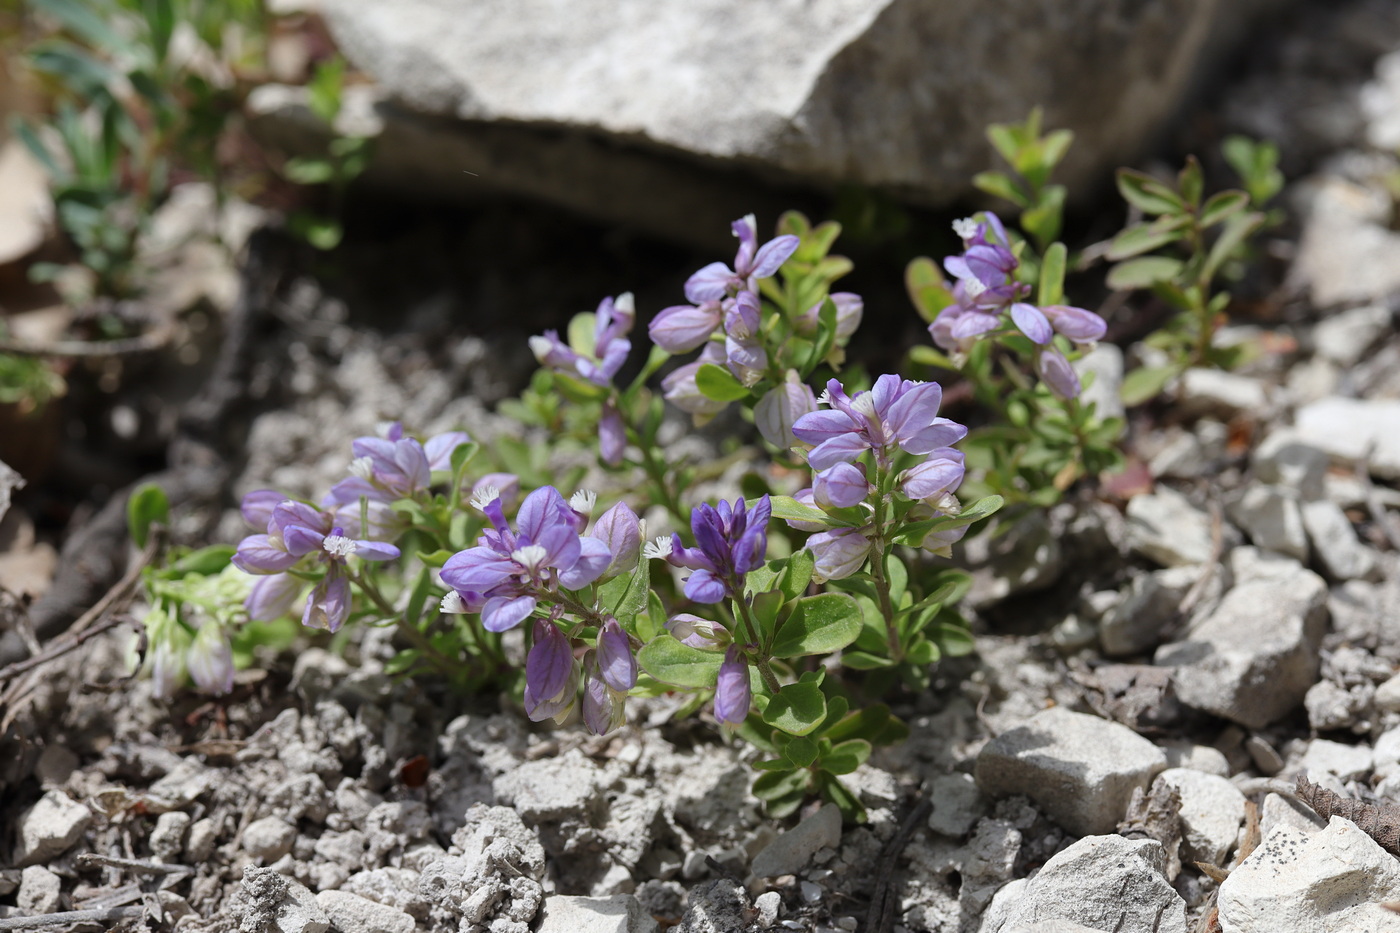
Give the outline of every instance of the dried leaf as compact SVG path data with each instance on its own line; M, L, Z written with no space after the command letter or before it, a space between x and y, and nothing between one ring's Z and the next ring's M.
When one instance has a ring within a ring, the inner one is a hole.
M1301 773L1297 778L1295 791L1298 799L1305 803L1325 820L1337 816L1350 820L1385 849L1395 855L1400 855L1400 805L1384 802L1373 804L1354 798L1344 797L1307 780Z

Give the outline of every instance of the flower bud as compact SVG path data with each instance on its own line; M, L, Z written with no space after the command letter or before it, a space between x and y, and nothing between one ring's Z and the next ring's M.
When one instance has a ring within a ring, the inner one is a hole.
M801 443L792 432L792 425L799 417L817 410L817 400L810 387L798 380L795 372L789 370L787 381L769 390L760 400L754 409L755 423L765 440L777 447L786 450Z
M230 641L222 626L212 622L205 622L196 633L187 655L187 663L190 676L202 690L217 695L227 694L232 691L235 671Z
M599 433L599 450L604 464L615 467L622 463L626 447L626 429L620 411L610 402L604 405L598 427Z
M1036 369L1041 379L1059 396L1066 399L1078 397L1081 387L1079 378L1066 358L1057 349L1045 348L1036 357Z
M451 470L451 456L458 447L471 442L468 433L459 430L436 435L429 439L423 446L424 452L429 462L429 466L431 471Z
M624 693L636 686L638 667L628 637L616 620L609 618L599 633L597 640L596 659L601 678L611 689Z
M150 646L149 661L154 696L160 699L169 699L183 683L187 675L186 656L191 640L188 631L175 620L162 611L154 609L147 617L145 622Z
M590 651L585 662L586 677L582 700L582 718L589 732L596 735L606 734L620 727L625 721L625 695L613 689L600 677L596 660Z
M807 521L796 519L785 519L786 523L795 530L815 533L827 530L829 526L824 522ZM812 488L806 488L795 493L793 497L795 501L802 505L812 508L817 508Z
M941 448L933 451L927 460L905 471L899 480L903 493L910 498L923 500L936 499L956 490L962 482L965 472L962 453L952 448Z
M723 315L719 301L706 301L698 306L682 305L669 307L659 312L649 325L648 332L653 343L674 354L687 352L703 345L722 323Z
M754 385L763 377L768 358L766 352L758 342L751 339L740 339L733 337L727 337L725 343L727 367L737 380L746 387Z
M834 465L818 473L815 478L813 490L814 501L820 508L845 508L857 505L864 500L869 493L870 485L862 469L856 465L842 462Z
M349 616L350 596L348 580L331 570L323 580L316 585L307 601L302 620L304 626L324 629L333 633L339 630Z
M612 559L602 575L602 579L609 579L636 569L640 557L642 533L639 518L625 502L618 502L600 516L589 533L591 537L601 540L607 546Z
M848 577L859 571L870 554L871 543L858 529L842 528L812 535L806 542L806 547L812 551L815 563L813 577L817 582Z
M714 362L714 360L705 360L703 354L700 360L679 367L664 378L662 384L665 399L680 409L697 416L708 416L716 414L724 409L727 403L711 399L700 392L696 383L696 375L703 362Z
M727 335L739 340L748 341L759 332L760 324L760 303L757 296L747 291L741 291L733 300L724 303L724 330Z
M838 340L848 338L858 329L863 317L863 298L853 293L840 292L829 295L836 307L836 336Z
M735 725L741 724L748 715L752 700L747 658L740 652L737 646L731 645L727 651L718 673L714 703L714 714L720 722Z
M240 510L245 521L254 528L260 531L265 530L271 520L274 507L287 500L286 496L273 490L263 489L249 492L242 499Z
M717 650L726 648L731 642L731 636L726 627L719 623L686 613L675 615L664 624L674 638L691 647L704 650Z
M533 626L534 642L527 656L526 665L526 680L528 692L541 701L547 701L558 697L568 682L574 661L569 640L554 624L542 619L536 619Z
M262 576L255 581L244 603L251 621L272 621L289 613L303 586L303 582L290 574L278 573Z
M1049 321L1039 308L1025 302L1019 302L1012 305L1010 312L1011 318L1019 330L1036 345L1045 345L1051 340L1054 332Z
M1086 309L1061 305L1052 305L1041 309L1056 331L1075 343L1082 345L1095 343L1103 338L1106 332L1106 323L1102 317L1095 313Z

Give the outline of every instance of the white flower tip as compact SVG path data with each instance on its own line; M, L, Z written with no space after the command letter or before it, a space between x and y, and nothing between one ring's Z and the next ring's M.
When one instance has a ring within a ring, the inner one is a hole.
M976 235L978 224L972 217L965 217L953 221L952 225L953 229L958 236L967 241Z
M625 313L635 313L635 303L633 293L629 292L625 292L617 296L614 301L614 310Z
M831 396L829 390L824 388L819 396L817 400L819 404L823 404L829 406L831 405Z
M851 401L851 408L868 417L874 418L876 415L875 401L871 392L859 392Z
M975 299L985 292L988 288L981 281L975 278L963 279L964 291L969 298Z
M370 480L373 474L373 462L371 458L367 457L360 457L353 459L349 466L349 472L354 476L364 480Z
M548 552L544 546L531 544L516 550L510 555L514 560L531 573L537 571L548 557Z
M326 552L337 558L343 559L355 554L357 547L356 542L343 535L329 535L324 538L322 546Z
M957 497L952 492L945 492L935 501L931 503L934 507L945 514L952 516L960 515L962 511L962 507Z
M597 497L596 493L591 490L582 489L575 492L569 500L570 506L576 511L586 516L591 515L596 505Z
M643 551L643 559L664 559L670 556L673 550L673 544L672 539L666 536L659 536L644 546Z
M441 612L449 614L465 614L468 610L460 594L456 590L451 590L442 599L440 604Z
M483 511L490 504L500 498L500 492L498 488L493 485L488 485L476 490L472 493L469 502L471 506L479 511Z
M756 215L752 213L743 216L740 222L744 224L751 229L756 230ZM733 235L738 236L737 232Z

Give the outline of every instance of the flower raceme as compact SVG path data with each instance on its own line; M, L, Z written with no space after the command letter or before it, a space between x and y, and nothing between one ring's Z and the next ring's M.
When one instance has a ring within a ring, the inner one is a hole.
M672 565L695 571L684 582L684 595L698 603L717 603L727 597L742 598L744 576L763 562L767 544L767 524L771 515L771 500L765 495L759 499L751 510L746 510L745 501L740 497L732 503L721 500L717 507L703 502L693 510L691 516L692 531L698 546L687 549L678 534L673 534L670 551L666 558Z

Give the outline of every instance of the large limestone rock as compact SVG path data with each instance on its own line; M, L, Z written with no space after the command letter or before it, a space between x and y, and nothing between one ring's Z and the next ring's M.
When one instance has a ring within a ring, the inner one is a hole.
M937 0L658 0L646 4L605 0L403 0L392 4L324 0L334 38L353 63L372 75L391 102L379 109L386 127L375 157L382 176L442 198L504 188L693 240L756 207L741 177L711 183L700 197L690 186L706 165L803 185L849 182L885 189L921 202L945 202L970 192L969 177L992 163L983 130L990 121L1020 120L1036 105L1045 105L1047 124L1074 129L1078 139L1061 176L1071 185L1133 154L1162 129L1197 79L1254 14L1288 0L1161 0L1155 3L1031 0L978 4Z

